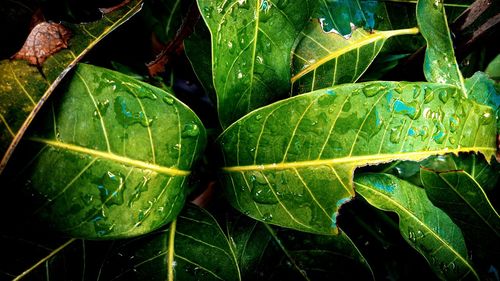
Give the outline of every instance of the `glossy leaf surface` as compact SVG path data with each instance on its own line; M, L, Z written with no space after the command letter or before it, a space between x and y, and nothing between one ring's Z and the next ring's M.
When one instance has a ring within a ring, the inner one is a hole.
M443 1L439 0L419 0L417 4L417 18L419 27L422 34L426 40L427 45L424 63L424 73L427 81L432 82L455 85L462 91L463 95L467 96L463 78L458 66L455 56L448 23L444 9Z
M259 220L303 231L328 234L336 231L336 217L340 206L353 197L352 176L356 167L388 162L395 160L421 160L431 155L465 151L481 151L489 160L495 152L495 126L491 108L465 100L451 100L451 96L458 96L458 89L448 85L424 83L371 82L342 85L290 98L252 112L228 128L219 138L225 162L222 179L231 204L240 211Z
M294 40L309 18L316 2L315 0L296 1L236 0L229 1L217 0L198 0L198 5L203 17L211 32L213 81L217 94L217 102L220 122L224 128L240 117L252 110L276 100L286 94L290 87L290 55Z
M487 192L496 187L500 174L484 160L474 155L463 155L459 157L448 155L435 157L424 162L424 166L419 173L424 187L429 198L435 205L445 211L462 230L464 234L469 247L476 256L481 257L486 256L493 260L500 250L500 217L487 196Z
M433 270L440 278L450 280L480 280L467 258L467 251L461 231L443 211L433 205L426 196L425 191L391 175L385 174L363 174L356 177L355 182L356 191L375 207L388 211L396 212L400 220L399 224L401 233L407 242L425 257Z
M102 272L103 280L229 280L241 280L240 274L237 262L229 241L216 220L206 211L196 206L187 206L179 216L175 224L171 224L170 227L130 241L118 242L109 258L104 265Z
M347 39L336 33L325 33L317 22L313 21L307 27L300 35L302 37L295 49L293 54L292 85L294 94L302 93L333 86L338 84L355 82L365 71L379 53L387 39L393 36L419 33L417 28L400 30L368 32L362 29L356 29L353 33L351 37Z
M94 239L125 237L141 234L157 228L172 220L182 208L186 195L186 180L193 162L204 148L206 135L204 127L194 113L170 94L122 74L89 65L79 65L61 100L49 105L20 148L15 160L6 171L6 180L13 186L23 186L32 196L36 210L34 214L56 229L73 236Z
M469 98L479 103L483 104L488 105L493 108L496 117L497 123L497 131L500 132L500 93L495 88L494 81L489 78L485 73L480 72L476 72L473 76L465 80L465 85L467 89L467 93Z
M91 49L104 37L131 17L140 10L142 1L138 0L133 0L125 6L111 13L103 14L103 18L99 21L82 24L74 24L64 23L64 26L70 30L72 35L68 43L68 48L59 51L44 62L39 71L36 66L29 65L25 60L0 60L0 73L2 78L0 82L0 154L2 158L0 165L0 174L3 170L15 147L19 142L26 129L49 96L69 70Z

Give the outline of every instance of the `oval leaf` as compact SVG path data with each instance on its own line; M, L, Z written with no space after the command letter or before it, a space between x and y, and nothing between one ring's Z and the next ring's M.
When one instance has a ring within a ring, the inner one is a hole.
M469 246L476 256L494 259L500 250L500 217L487 196L486 191L496 186L499 176L495 169L482 160L470 155L471 156L454 157L450 156L433 158L426 161L419 173L429 199L438 207L445 211L463 231Z
M293 54L292 87L295 86L294 93L302 93L333 86L338 84L355 82L365 71L371 64L382 48L386 40L393 36L419 33L417 28L388 31L376 31L370 32L360 29L356 29L350 38L346 39L339 34L331 33L325 33L317 22L311 22L307 28L301 32L302 39L299 42Z
M229 241L213 216L203 209L189 205L168 228L130 241L117 242L112 253L102 268L102 275L104 280L223 280L232 281L241 279L237 262Z
M67 49L63 49L49 57L38 69L24 60L0 60L0 73L2 78L0 82L0 154L2 158L0 164L0 173L2 172L6 164L27 128L44 103L70 69L74 67L79 60L102 39L108 34L126 21L140 10L143 1L134 0L114 12L103 15L102 19L98 21L84 24L76 24L64 23L64 27L71 33L71 37L67 43Z
M132 236L148 232L161 226L173 219L182 208L186 195L186 181L192 163L204 148L206 135L204 128L194 113L170 94L122 74L89 65L79 65L61 101L48 107L22 146L11 168L7 170L12 186L24 186L34 197L37 216L49 222L51 226L70 235L92 239L112 238Z
M294 1L240 0L236 1L218 0L197 0L203 17L209 28L212 36L212 58L213 80L217 95L219 118L224 128L251 110L267 104L286 94L290 87L290 53L296 37L309 18L315 5L316 0Z
M495 126L492 115L487 120L482 117L484 113L491 113L491 108L465 100L453 100L444 98L458 95L458 89L451 86L427 83L372 82L343 85L290 98L252 112L228 128L219 138L225 162L222 179L231 204L241 211L259 220L308 232L325 233L336 232L336 215L340 206L354 196L352 185L352 175L356 167L398 160L421 160L431 155L465 151L481 151L489 160L495 152Z
M400 219L400 231L405 240L420 253L423 255L434 271L440 278L448 280L480 280L467 258L467 251L461 231L443 211L433 205L426 196L425 191L418 187L387 174L363 174L356 177L355 182L356 191L374 206L380 209L396 212Z

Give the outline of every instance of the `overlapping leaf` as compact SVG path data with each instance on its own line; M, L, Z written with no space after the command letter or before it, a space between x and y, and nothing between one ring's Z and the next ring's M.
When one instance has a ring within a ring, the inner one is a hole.
M97 239L138 235L156 229L174 218L183 206L186 195L186 181L191 165L204 148L206 135L203 125L194 113L170 94L144 83L132 79L125 75L88 65L80 65L60 101L49 105L16 155L13 164L8 166L4 181L10 186L24 187L27 193L31 193L36 216L47 222L56 229L74 236Z
M473 76L465 80L465 86L467 90L468 97L476 102L488 105L493 108L496 117L497 123L497 131L500 132L500 93L495 88L494 82L485 74L481 72L476 72Z
M368 32L362 29L356 29L353 33L351 37L347 39L336 33L325 33L317 22L313 21L300 34L302 37L295 49L293 54L292 85L294 93L302 93L333 86L338 84L355 82L365 71L379 53L387 39L393 36L418 33L418 29L414 28L388 31L380 31Z
M212 215L200 208L193 206L187 206L179 216L175 223L171 224L168 229L164 229L136 239L117 243L103 267L101 277L105 280L227 280L241 280L238 264L230 242Z
M428 83L371 82L343 85L290 98L252 112L228 128L219 138L225 162L222 179L231 204L241 211L259 220L308 232L325 233L336 232L336 215L340 206L354 196L352 185L352 175L356 167L386 162L399 159L418 161L431 155L465 151L480 151L489 159L495 152L495 130L491 108L470 101L450 98L458 96L458 89L448 85Z
M375 207L385 210L395 212L399 215L401 233L407 242L425 257L433 270L440 278L450 280L479 280L478 276L468 260L466 246L461 231L443 211L433 205L426 196L425 191L391 175L385 174L363 174L356 177L355 182L356 191Z
M212 36L212 58L213 80L217 95L218 112L221 124L225 127L245 114L254 109L267 104L285 95L290 87L290 55L293 44L297 35L307 22L315 5L316 0L296 1L240 0L225 1L198 0L198 5L203 17L209 28Z
M420 0L417 4L417 17L419 28L427 43L424 65L424 73L427 81L455 85L461 90L463 95L467 97L464 80L458 66L455 56L449 28L442 0Z
M0 165L0 174L4 168L12 153L28 126L49 96L65 75L94 45L140 10L142 0L133 0L125 6L111 13L103 14L103 18L99 21L83 24L63 23L72 33L68 49L64 49L47 59L41 67L42 76L37 67L29 65L26 61L14 60L6 60L0 61L0 72L2 78L0 82L0 154L2 158Z
M489 258L493 260L500 250L500 217L488 198L486 192L496 187L500 174L484 160L473 155L457 157L448 155L433 158L424 162L420 175L425 190L430 200L438 207L444 210L463 231L469 246L476 257Z

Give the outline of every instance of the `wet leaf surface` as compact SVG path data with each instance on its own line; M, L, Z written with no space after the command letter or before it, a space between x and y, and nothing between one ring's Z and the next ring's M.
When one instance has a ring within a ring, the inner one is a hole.
M345 38L335 33L325 33L317 22L313 21L300 34L301 38L293 53L292 85L294 94L298 94L345 83L353 83L361 76L379 53L383 47L387 39L394 36L418 33L418 28L413 28L400 30L384 31L376 31L368 32L362 29L356 29L349 38Z
M315 0L279 2L255 0L242 0L225 1L197 0L200 11L211 32L213 81L217 94L217 102L220 122L224 128L248 112L284 96L290 88L290 53L296 37L305 25L311 14L315 4Z
M432 155L466 151L481 151L489 160L496 151L495 124L491 108L466 100L443 98L459 96L459 90L453 86L431 83L370 82L342 85L301 95L281 101L252 112L228 128L218 139L223 151L224 165L222 178L230 203L240 211L258 220L303 231L328 234L337 231L336 218L339 207L353 197L352 176L356 167L389 162L395 160L407 160L418 161Z
M74 24L64 23L65 28L71 32L72 36L67 43L68 48L60 50L48 58L39 69L23 60L0 60L0 73L2 77L0 84L0 154L2 158L0 165L0 174L5 167L14 149L29 125L44 103L70 69L98 42L117 27L123 23L140 10L141 0L134 0L124 7L114 12L104 15L101 20L83 24ZM46 50L32 49L33 44L38 44L42 37L46 38L47 33L38 33L29 38L27 45L32 46L21 53L31 60L31 63L40 63L41 58L47 57L48 53L43 53ZM65 36L62 36L59 41L50 43L59 43L59 47L50 44L43 47L52 51L63 46ZM56 37L62 35L57 24Z
M426 196L425 191L391 175L383 174L364 174L356 176L354 189L371 204L380 209L397 213L399 217L399 223L401 234L409 244L424 256L436 275L443 279L450 280L480 280L468 259L466 246L460 228L456 226L446 213L433 205Z
M24 186L24 192L31 195L33 215L57 230L72 236L90 239L128 237L149 232L174 219L183 206L187 192L186 185L191 166L205 146L206 138L204 127L194 113L171 94L118 73L89 65L79 65L71 81L61 94L61 100L48 104L21 146L12 165L8 166L3 181L13 186ZM26 196L12 200L27 200Z

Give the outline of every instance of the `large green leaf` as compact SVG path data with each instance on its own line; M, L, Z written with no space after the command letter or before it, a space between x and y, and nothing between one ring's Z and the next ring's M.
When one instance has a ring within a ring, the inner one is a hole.
M296 37L307 22L315 5L316 0L294 1L239 0L198 0L198 4L203 17L209 28L212 36L212 58L213 80L217 95L217 102L220 121L223 127L227 127L231 123L250 111L286 95L290 87L290 56L292 47Z
M270 226L264 223L253 220L240 214L239 216L231 217L227 220L227 235L233 243L234 251L237 255L240 269L246 280L327 280L333 276L340 280L369 280L374 278L369 265L352 241L343 233L338 236L332 236L318 235Z
M362 29L356 29L350 38L346 39L340 35L335 33L325 33L317 22L313 21L300 33L302 37L297 45L293 54L292 85L294 93L302 93L333 86L338 84L355 82L365 71L379 53L387 39L393 36L418 33L418 29L414 28L388 31L378 31L368 32Z
M198 207L188 205L181 213L175 222L170 225L168 229L163 229L142 237L127 241L117 242L111 254L102 269L103 280L225 280L232 281L241 279L237 261L230 242L213 216L206 211Z
M170 94L122 74L89 65L80 65L60 100L49 105L15 154L15 158L5 171L5 180L9 186L24 187L32 197L36 215L58 230L73 236L96 239L133 236L151 231L174 219L183 206L186 195L186 181L192 163L204 148L206 135L203 125L194 113ZM19 206L26 204L16 201Z
M464 80L458 66L455 56L449 28L442 0L419 0L417 4L417 18L419 27L422 34L426 40L427 45L424 63L424 72L426 79L430 82L434 82L455 85L461 90L464 96L467 96Z
M374 206L380 209L396 212L400 220L400 230L402 235L408 243L424 256L434 271L440 278L450 280L479 280L478 276L468 260L466 246L461 231L443 211L433 205L426 196L425 191L391 175L385 174L363 174L356 177L355 182L356 191Z
M241 211L259 220L308 232L325 233L336 232L336 215L340 206L355 195L352 186L352 176L355 168L395 160L421 160L431 155L465 151L480 151L489 159L495 152L495 126L491 108L466 100L448 98L458 95L458 89L452 86L432 83L369 82L343 85L293 97L262 108L247 115L227 129L219 138L225 163L222 179L231 204Z
M430 200L438 207L444 210L463 231L469 247L476 257L488 257L494 260L500 249L500 217L488 198L486 192L496 187L500 173L483 160L473 155L463 155L459 157L448 155L435 157L424 162L423 167L420 172L420 177Z
M2 172L13 151L29 125L44 103L62 79L77 62L104 37L126 21L141 9L142 0L133 0L125 6L111 13L103 14L103 18L99 21L82 24L63 23L63 25L71 31L72 35L68 43L69 47L49 57L40 68L30 65L26 61L16 60L0 60L0 73L2 78L0 82L0 154L2 158L0 165L0 173Z

